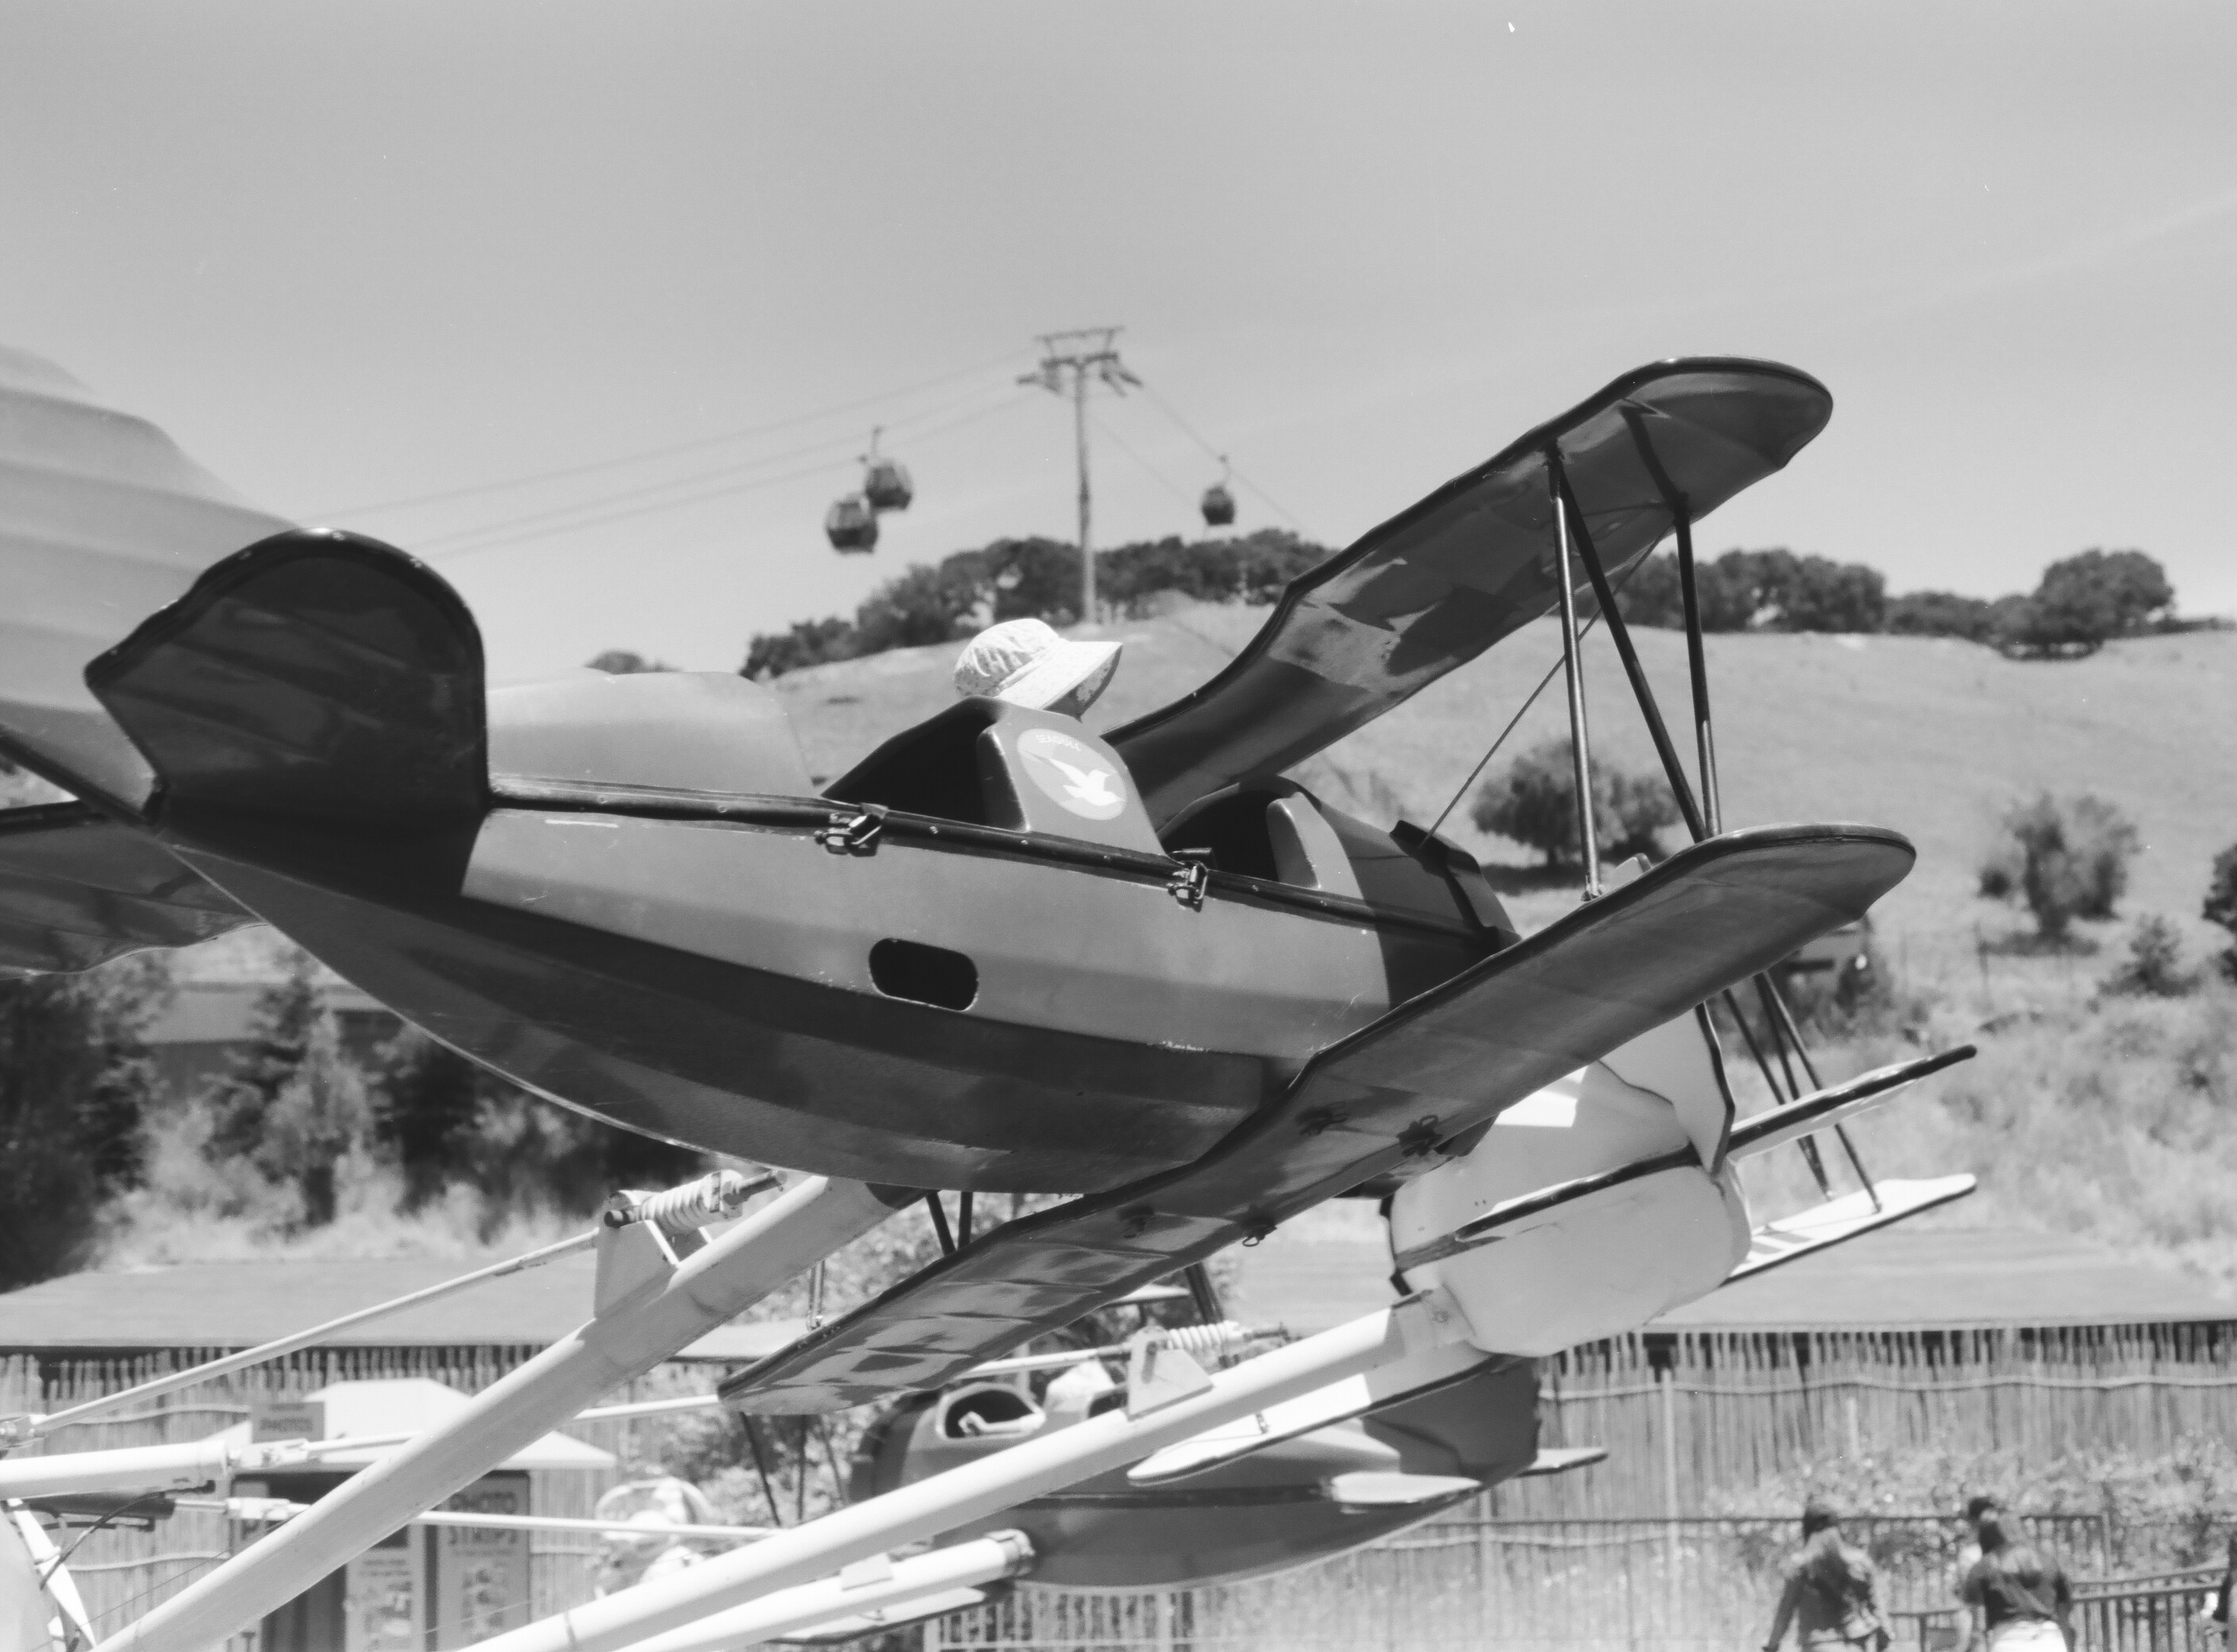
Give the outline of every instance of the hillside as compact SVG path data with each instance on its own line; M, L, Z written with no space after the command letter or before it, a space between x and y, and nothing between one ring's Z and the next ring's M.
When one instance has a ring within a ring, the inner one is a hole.
M1728 823L1851 819L1897 827L1917 843L1919 866L1878 914L1891 938L1937 948L2008 928L2003 910L1973 898L1976 868L2005 804L2037 788L2102 792L2136 820L2144 839L2127 906L2183 919L2201 943L2210 931L2194 923L2213 854L2237 839L2237 742L2227 708L2237 702L2237 632L2208 632L2121 642L2082 661L2019 662L1951 639L1725 633L1706 639ZM1531 627L1332 749L1307 778L1337 804L1380 819L1399 811L1426 825L1559 654L1551 622ZM888 734L947 703L953 645L821 666L778 679L815 773L836 774ZM1170 701L1204 680L1258 628L1265 609L1199 606L1107 629L1128 643L1119 674L1089 721L1106 728ZM1628 767L1652 768L1653 755L1611 648L1598 635L1587 642L1594 750ZM1638 647L1675 732L1690 754L1683 642L1674 631L1640 630ZM1567 728L1558 681L1510 738L1500 760ZM1489 862L1528 863L1521 846L1475 833L1462 806L1445 829Z

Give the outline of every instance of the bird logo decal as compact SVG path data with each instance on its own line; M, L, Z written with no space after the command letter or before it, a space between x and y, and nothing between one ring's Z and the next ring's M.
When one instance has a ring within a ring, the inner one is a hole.
M1126 807L1127 795L1123 773L1116 760L1077 738L1055 729L1038 727L1026 731L1018 737L1017 748L1026 773L1037 787L1071 813L1090 819L1106 820L1116 817Z

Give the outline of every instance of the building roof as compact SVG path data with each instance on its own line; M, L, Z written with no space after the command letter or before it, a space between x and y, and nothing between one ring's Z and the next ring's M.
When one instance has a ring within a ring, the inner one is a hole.
M2201 1280L2169 1267L2135 1260L2071 1236L2013 1230L1904 1227L1871 1234L1731 1285L1661 1316L1650 1331L1869 1330L2237 1320L2237 1305ZM1237 1312L1251 1323L1278 1323L1300 1334L1324 1329L1391 1300L1389 1253L1379 1240L1361 1235L1294 1237L1279 1232L1241 1257Z
M69 1350L181 1349L216 1351L251 1346L452 1278L474 1265L452 1259L407 1257L360 1260L250 1260L191 1263L129 1271L79 1273L0 1295L0 1355ZM596 1262L589 1254L576 1254L528 1271L483 1282L447 1298L343 1331L329 1340L340 1346L547 1346L590 1317ZM799 1320L740 1321L716 1330L678 1355L684 1359L744 1359L760 1357L795 1339L805 1327Z

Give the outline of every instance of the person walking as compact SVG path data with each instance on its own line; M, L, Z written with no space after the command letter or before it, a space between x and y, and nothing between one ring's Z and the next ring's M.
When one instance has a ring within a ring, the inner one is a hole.
M1974 1618L1967 1652L2065 1652L2072 1644L2070 1621L2073 1596L2070 1583L2054 1557L2042 1555L2012 1531L2000 1510L1983 1512L1976 1527L1983 1554L1965 1575L1959 1594Z
M1813 1497L1805 1503L1802 1515L1803 1547L1783 1565L1783 1590L1763 1652L1778 1652L1792 1624L1801 1648L1857 1649L1858 1652L1885 1652L1891 1638L1879 1605L1877 1573L1869 1556L1844 1538L1838 1512L1825 1500Z

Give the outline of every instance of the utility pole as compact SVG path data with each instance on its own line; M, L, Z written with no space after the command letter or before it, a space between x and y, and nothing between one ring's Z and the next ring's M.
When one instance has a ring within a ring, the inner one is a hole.
M1119 326L1079 329L1039 336L1043 355L1037 369L1020 378L1020 384L1037 385L1059 396L1069 392L1073 404L1078 477L1079 542L1082 558L1079 620L1092 624L1096 615L1095 576L1091 531L1091 496L1086 403L1091 379L1099 381L1118 394L1141 381L1123 365L1114 346Z

